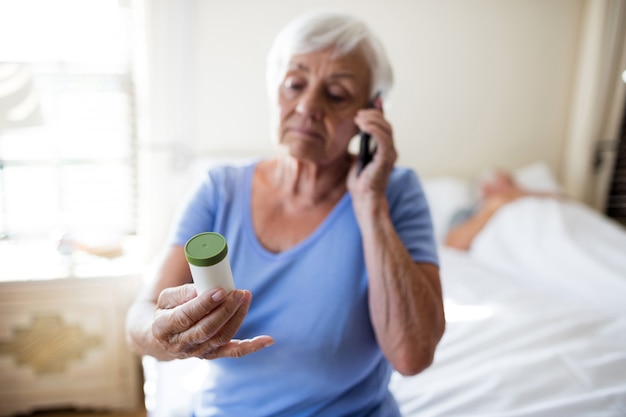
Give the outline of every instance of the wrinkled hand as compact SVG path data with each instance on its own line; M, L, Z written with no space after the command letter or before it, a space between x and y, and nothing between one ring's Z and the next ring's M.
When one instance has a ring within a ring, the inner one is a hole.
M374 108L363 109L358 112L354 120L360 130L369 133L376 146L372 161L367 165L357 177L356 161L348 177L348 188L356 205L363 205L378 199L384 199L389 176L397 159L397 153L394 143L392 125L385 119L382 109L382 102L379 97L374 104Z
M386 198L385 193L391 172L398 156L393 139L393 129L385 117L382 110L382 101L377 99L373 108L359 110L354 121L361 131L369 133L376 146L372 161L363 168L361 174L357 176L357 169L356 158L349 175L347 184L357 218L366 218L377 207L386 207Z
M273 344L273 339L265 335L243 340L232 339L246 316L251 302L251 292L237 289L228 293L220 288L210 290L198 295L192 283L180 286L163 290L159 296L152 326L152 332L157 341L175 358L197 357L207 359L213 359L223 357L240 357L257 351Z

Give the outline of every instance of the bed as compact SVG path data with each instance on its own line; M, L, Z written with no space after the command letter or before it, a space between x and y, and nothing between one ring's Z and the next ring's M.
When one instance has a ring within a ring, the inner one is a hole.
M496 214L475 240L470 251L463 252L440 246L441 275L444 293L447 327L431 367L417 376L409 377L393 374L390 386L405 417L450 416L548 417L553 416L626 416L626 229L576 201L533 198L524 198L506 206ZM173 417L186 415L186 400L203 376L202 361L192 360L159 363L144 357L146 405L151 417ZM472 183L458 178L440 177L423 180L431 208L437 239L441 243L450 215L472 199ZM537 190L558 190L559 186L543 164L534 164L516 172L517 181Z

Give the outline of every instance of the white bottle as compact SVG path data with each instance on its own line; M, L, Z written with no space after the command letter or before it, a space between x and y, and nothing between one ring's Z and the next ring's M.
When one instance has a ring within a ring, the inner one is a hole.
M184 247L186 258L189 264L195 287L198 294L213 288L220 287L227 291L234 290L234 282L228 256L228 247L225 238L221 234L213 232L206 232L194 236L188 240Z

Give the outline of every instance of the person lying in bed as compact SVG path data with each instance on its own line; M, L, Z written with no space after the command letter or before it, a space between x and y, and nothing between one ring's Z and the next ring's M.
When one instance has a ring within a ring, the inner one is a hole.
M275 158L212 168L182 214L156 277L133 303L126 322L129 344L139 355L150 355L162 360L192 357L207 359L208 375L193 403L193 416L341 416L400 417L399 408L387 386L393 369L410 376L429 366L445 326L437 253L429 209L417 175L411 169L394 166L397 157L392 128L382 112L382 101L393 83L390 66L380 43L364 23L344 14L325 13L306 16L291 23L278 35L268 58L268 88L274 109L274 126L280 151ZM228 292L219 287L196 295L183 246L192 236L209 230L225 235L236 289ZM357 158L348 151L350 141L360 130L370 133L377 148L372 161L357 175ZM379 94L372 109L367 106Z
M479 200L470 207L464 208L453 215L450 226L445 238L444 244L449 247L465 251L469 249L475 236L482 230L496 212L505 205L525 196L546 197L558 197L559 195L552 193L531 191L519 186L509 172L502 170L497 170L480 182L478 188Z

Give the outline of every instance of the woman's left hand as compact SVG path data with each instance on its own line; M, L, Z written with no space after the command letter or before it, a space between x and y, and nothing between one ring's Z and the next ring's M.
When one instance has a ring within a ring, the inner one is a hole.
M413 375L420 372L432 363L434 352L445 328L445 320L438 267L430 263L415 263L396 230L390 214L386 193L390 175L397 158L391 125L384 117L380 100L374 109L363 109L358 112L355 121L360 130L370 133L377 146L371 162L357 175L356 161L349 174L347 185L351 194L354 212L361 234L369 285L368 300L371 320L375 334L384 355L402 375Z
M375 144L375 150L371 162L365 166L359 175L357 175L356 160L348 177L347 185L355 204L359 205L373 199L384 198L389 176L397 159L397 153L394 143L392 125L385 119L382 109L382 101L379 97L375 102L373 108L359 110L355 118L355 122L360 131L369 133Z

